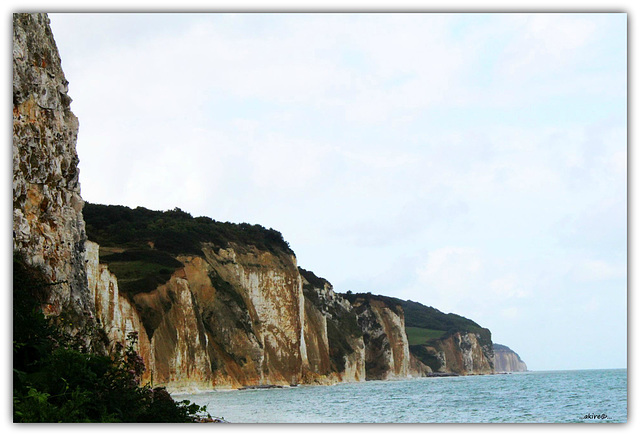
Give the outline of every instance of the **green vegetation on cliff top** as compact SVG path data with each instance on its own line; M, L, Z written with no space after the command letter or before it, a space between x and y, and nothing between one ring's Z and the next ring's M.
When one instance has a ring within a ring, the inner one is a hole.
M405 325L409 327L417 327L436 330L482 333L485 329L472 320L453 313L446 314L435 308L416 302L409 300L400 300L405 314Z
M298 266L298 269L303 278L309 282L309 286L312 288L323 289L326 284L330 284L325 278L319 277L312 271L306 270Z
M121 246L129 248L147 248L151 242L155 249L176 256L182 254L202 254L202 243L209 242L223 249L233 242L241 245L254 246L260 250L276 253L294 254L288 244L283 238L280 232L257 225L219 222L207 217L194 217L178 208L167 211L154 211L141 207L133 209L123 206L102 205L85 203L83 214L89 239L103 246Z
M288 255L293 253L288 244L282 237L281 233L272 229L267 229L259 225L223 223L207 217L194 217L178 208L168 211L154 211L141 207L133 209L123 206L101 205L86 202L84 206L83 213L88 239L99 244L101 248L100 261L108 264L110 269L117 277L120 290L130 297L138 293L150 291L169 280L174 271L183 266L175 257L179 255L203 255L202 248L203 243L210 243L219 248L226 248L231 242L244 246L254 246L259 250Z

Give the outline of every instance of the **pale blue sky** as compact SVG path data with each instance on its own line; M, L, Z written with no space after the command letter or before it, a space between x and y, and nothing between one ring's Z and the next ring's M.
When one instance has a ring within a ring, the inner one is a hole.
M297 255L300 265L331 281L338 291L369 291L417 301L471 318L492 330L495 341L513 347L533 370L626 367L626 156L626 14L153 14L51 14L52 28L62 56L74 113L81 119L78 147L83 198L92 202L162 209L178 208L223 221L258 223L281 231Z

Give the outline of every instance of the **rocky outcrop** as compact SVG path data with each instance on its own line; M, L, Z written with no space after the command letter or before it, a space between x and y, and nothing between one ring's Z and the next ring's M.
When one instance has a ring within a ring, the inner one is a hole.
M484 374L490 374L494 372L494 363L492 343L487 339L485 334L470 332L452 332L439 339L431 340L426 344L410 346L410 350L421 362L427 365L435 372L448 373L453 373L461 375Z
M165 385L172 390L186 390L236 387L267 384L287 385L300 383L304 377L303 369L308 363L303 333L304 316L302 286L294 258L260 251L254 248L231 246L226 249L216 249L206 244L203 248L204 256L182 256L178 258L185 266L174 272L169 281L152 291L139 293L134 296L134 305L150 338L151 354L147 370L156 383Z
M429 376L433 374L433 370L428 366L418 359L414 354L410 352L410 364L409 375L412 377L424 377Z
M526 363L521 360L520 356L508 347L500 344L495 343L493 344L494 350L494 366L495 372L501 373L510 372L524 372L528 371Z
M87 279L84 261L85 226L82 215L83 200L80 195L78 160L75 146L79 123L70 109L71 100L67 94L67 84L56 45L51 32L46 14L13 14L13 248L30 264L42 270L51 284L49 298L43 309L46 315L58 315L64 310L68 318L73 320L73 326L68 328L72 334L85 329L94 311L93 302L87 290Z
M324 279L318 277L312 272L299 268L301 275L305 300L305 311L304 334L307 349L308 365L306 378L308 382L319 383L328 383L362 381L366 379L365 356L365 344L362 331L358 323L358 319L349 302L334 292L331 284Z
M126 345L130 333L135 333L138 339L139 353L145 357L145 362L153 364L150 342L137 311L126 297L120 293L116 276L110 272L107 266L99 263L99 245L90 241L86 241L84 252L89 295L95 306L95 318L106 335L112 352L116 344ZM150 378L145 377L145 381Z
M469 333L456 332L444 339L437 341L434 348L442 359L442 365L439 370L442 372L449 372L463 375L474 374L488 374L493 373L493 364L491 343L483 343L481 335L477 333Z
M401 305L390 305L374 297L357 297L351 302L363 335L365 347L365 363L366 379L371 380L382 380L394 378L403 378L409 375L410 360L409 347L404 324L404 316Z

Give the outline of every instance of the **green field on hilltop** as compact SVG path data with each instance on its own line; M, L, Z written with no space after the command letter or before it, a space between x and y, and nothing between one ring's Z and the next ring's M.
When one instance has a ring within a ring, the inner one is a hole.
M447 332L442 330L438 330L416 327L407 327L405 328L407 335L409 345L418 345L425 344L429 341L434 339L438 339L443 336Z

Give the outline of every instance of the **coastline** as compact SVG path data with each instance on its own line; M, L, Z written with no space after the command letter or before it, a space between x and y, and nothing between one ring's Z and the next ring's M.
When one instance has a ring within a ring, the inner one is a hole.
M223 386L209 389L205 389L195 388L191 390L182 388L174 390L167 387L167 391L173 396L182 397L192 395L199 395L212 393L242 391L263 390L290 389L300 387L311 387L344 385L355 384L359 384L371 382L392 382L414 380L418 380L426 378L468 377L477 376L494 375L507 374L505 373L471 374L443 373L432 373L423 376L417 377L410 375L406 377L393 377L382 380L373 379L361 380L340 381L329 383L303 383L291 385L266 384L256 385L251 385L236 387Z

